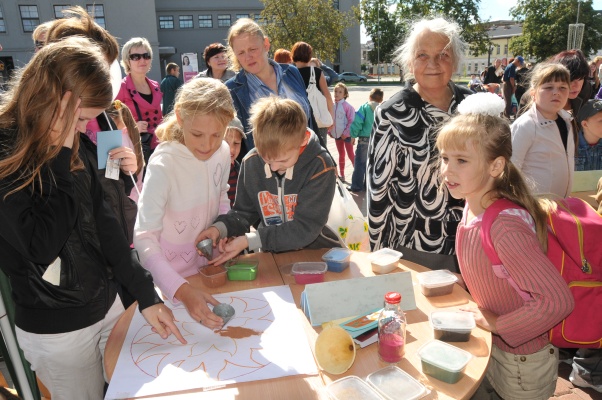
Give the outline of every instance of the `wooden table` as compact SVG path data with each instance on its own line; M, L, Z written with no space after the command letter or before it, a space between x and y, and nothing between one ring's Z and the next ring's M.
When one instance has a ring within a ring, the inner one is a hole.
M479 328L474 329L469 342L453 344L472 353L475 357L466 368L465 375L458 383L451 385L422 374L421 363L415 351L433 336L428 317L431 311L443 307L457 307L468 304L475 305L468 294L456 284L453 293L445 296L427 298L422 295L418 286L414 286L417 309L406 313L408 322L406 356L398 365L432 391L425 399L467 399L475 391L483 377L489 358L491 347L491 334ZM225 388L206 392L197 390L154 396L149 398L231 400L254 399L313 399L328 400L325 385L344 376L354 375L364 378L369 374L388 365L378 358L377 345L371 345L362 349L358 348L356 358L352 367L344 375L332 375L321 371L319 376L295 376L231 385ZM204 288L210 293L214 294L286 284L290 286L297 306L299 307L301 293L304 289L304 285L297 285L290 273L292 263L300 261L321 261L321 256L328 250L306 250L277 254L261 253L244 257L259 260L258 278L254 281L230 281L220 288L205 288L197 275L188 279L192 285ZM105 367L110 380L131 320L135 310L133 305L126 312L116 325L107 343L105 354ZM350 267L340 273L326 272L325 281L331 281L368 276L374 276L366 253L353 253ZM397 268L391 272L410 271L416 283L416 273L429 270L419 265L401 260ZM320 328L314 329L299 308L299 313L312 350Z
M323 391L324 383L322 377L318 376L292 376L275 379L241 383L210 391L200 393L200 390L183 391L176 394L166 394L144 398L173 399L193 399L228 400L255 399L278 400L287 398L294 399L309 399L318 398L318 392ZM257 278L252 281L228 281L225 285L215 288L209 288L203 285L200 274L187 278L191 285L202 288L212 294L219 294L257 288L284 285L283 281L271 253L259 253L240 257L241 260L258 260L259 264ZM125 312L115 326L107 342L104 361L107 377L110 381L126 335L137 305L135 302ZM302 317L306 331L310 333L315 333L303 315Z
M490 333L478 327L473 330L470 340L464 343L451 343L454 345L470 352L475 356L469 363L461 380L455 384L448 384L422 373L421 362L417 354L418 347L434 337L429 321L430 312L441 308L454 309L468 305L476 306L469 294L458 285L454 285L453 291L450 295L426 298L421 292L417 282L417 273L429 270L424 267L402 259L398 264L398 268L389 273L411 271L417 308L418 309L406 312L407 323L407 340L405 358L397 365L432 391L425 399L466 399L471 397L482 380L488 363L492 345ZM344 376L355 375L363 379L369 374L390 364L379 361L377 344L357 349L355 362L347 372L341 375L332 375L321 371L325 383L327 384ZM321 256L327 250L304 250L273 255L282 275L283 281L289 284L293 293L297 306L299 306L301 293L304 289L304 285L296 285L290 272L291 264L298 261L321 261ZM340 273L326 272L325 281L331 281L377 275L373 272L366 253L356 252L352 254L349 268ZM314 343L320 328L317 328L310 343Z

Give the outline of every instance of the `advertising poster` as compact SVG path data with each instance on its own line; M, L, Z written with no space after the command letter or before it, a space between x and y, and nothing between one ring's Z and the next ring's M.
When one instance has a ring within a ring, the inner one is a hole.
M198 58L197 53L182 53L181 57L182 59L182 65L181 69L183 77L183 81L186 82L195 77L198 73Z

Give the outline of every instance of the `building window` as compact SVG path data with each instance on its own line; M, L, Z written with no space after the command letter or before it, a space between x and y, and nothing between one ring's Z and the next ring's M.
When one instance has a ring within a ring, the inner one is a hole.
M248 14L236 14L236 18L237 20L243 18L248 18L251 16Z
M89 14L93 16L95 22L100 26L106 29L105 18L104 9L104 5L100 4L88 4L86 7Z
M72 6L68 5L55 5L53 6L54 10L54 13L55 19L60 19L65 17L65 15L61 12L64 10Z
M231 26L231 15L218 15L218 27L227 27Z
M174 20L173 16L159 16L159 28L162 29L174 29Z
M499 55L501 51L501 48L498 44L496 47L496 54Z
M179 25L180 29L189 29L193 28L193 16L191 15L186 15L182 16L179 16Z
M6 33L6 30L5 23L3 15L2 9L0 6L0 33Z
M262 17L260 13L256 13L258 14L254 14L254 21L259 25L265 25L265 21Z
M508 53L508 45L506 45L508 44L504 45L504 54L507 55Z
M333 3L333 7L335 10L339 10L339 0L334 0Z
M199 18L199 27L202 28L213 28L212 17L211 15L199 15L198 20Z
M40 23L40 21L37 6L35 5L20 5L19 7L23 30L25 32L33 32Z
M474 65L474 69L475 73L479 71L479 68L478 63L475 63Z

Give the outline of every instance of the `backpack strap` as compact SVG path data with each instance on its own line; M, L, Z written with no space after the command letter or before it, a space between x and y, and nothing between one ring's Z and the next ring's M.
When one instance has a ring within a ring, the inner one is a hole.
M493 270L496 276L503 279L506 279L524 301L532 300L532 296L527 292L520 289L517 284L504 267L493 245L490 234L493 223L500 213L506 209L519 208L516 204L506 199L498 199L485 210L482 220L480 233L480 237L483 249L491 262Z

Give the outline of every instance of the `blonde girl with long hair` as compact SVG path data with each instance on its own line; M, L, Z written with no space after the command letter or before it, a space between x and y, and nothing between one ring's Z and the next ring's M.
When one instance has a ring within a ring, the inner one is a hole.
M574 300L566 284L546 255L547 237L546 213L530 192L520 172L512 162L512 146L510 128L507 121L499 117L504 108L504 103L498 96L488 93L480 93L468 97L457 107L460 113L442 127L436 142L441 158L441 177L444 190L448 190L450 195L467 203L456 236L456 252L462 277L478 308L463 308L473 313L477 324L493 334L491 360L484 383L474 398L500 398L488 396L494 391L503 399L536 399L547 400L555 392L557 373L558 349L549 343L548 331L572 311ZM483 247L480 237L484 212L501 198L516 204L516 208L506 209L499 214L491 226L490 235L495 250L507 272L522 291L530 293L531 299L524 300L505 278L498 277Z
M197 253L195 248L197 235L212 223L218 215L226 213L231 207L227 196L230 167L230 153L228 144L223 140L228 124L235 116L229 91L219 80L208 78L193 79L180 87L175 100L174 112L170 113L156 131L161 142L156 149L147 166L146 178L139 203L139 212L135 227L134 245L141 255L142 265L151 272L157 285L170 301L183 303L192 318L213 329L222 327L223 320L209 310L208 304L219 304L211 295L190 285L186 278L198 273L198 268L208 264L208 260Z
M104 386L103 367L104 348L112 328L125 309L117 295L117 283L123 285L135 298L144 317L164 339L171 333L185 343L173 321L173 314L161 301L154 289L152 278L131 255L131 249L114 216L106 207L94 165L79 144L80 132L84 131L87 123L109 106L112 96L108 65L98 47L85 38L67 38L55 43L47 43L11 81L11 88L2 98L0 105L0 250L1 268L10 280L15 307L15 330L19 344L32 368L54 398L77 399L102 399Z

